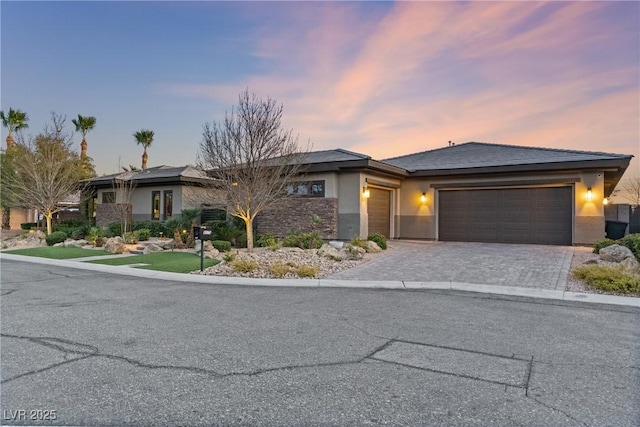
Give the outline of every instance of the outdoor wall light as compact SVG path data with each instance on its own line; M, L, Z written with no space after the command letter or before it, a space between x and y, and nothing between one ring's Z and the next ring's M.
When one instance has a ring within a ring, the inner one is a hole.
M588 187L587 192L587 196L586 196L588 201L592 201L593 199L593 195L592 188L590 187Z
M609 199L608 198L604 198L603 200L603 204L606 205L610 204L609 203Z
M424 204L425 203L427 202L427 196L425 192L423 192L420 197L420 202Z
M370 197L370 191L365 185L363 188L363 192L362 194L365 199L371 198Z

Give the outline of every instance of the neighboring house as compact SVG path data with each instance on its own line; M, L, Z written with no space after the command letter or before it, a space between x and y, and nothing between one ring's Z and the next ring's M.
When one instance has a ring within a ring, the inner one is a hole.
M319 229L325 238L350 239L355 236L365 237L372 232L379 232L390 238L569 245L591 244L605 235L604 204L627 168L632 156L626 155L469 142L438 149L377 161L365 155L338 149L310 153L305 161L307 174L301 187L295 190L302 194L300 198L287 200L279 207L264 213L257 218L258 230L282 235L289 229L309 230L311 214L317 214L322 220Z
M191 166L173 167L163 165L138 171L125 172L94 178L88 181L88 190L92 195L95 222L97 226L105 226L114 221L119 221L123 211L117 207L122 204L130 205L130 217L134 220L165 220L180 214L182 209L200 208L202 204L214 204L210 185L213 180L203 172ZM117 185L118 179L125 183L124 188Z

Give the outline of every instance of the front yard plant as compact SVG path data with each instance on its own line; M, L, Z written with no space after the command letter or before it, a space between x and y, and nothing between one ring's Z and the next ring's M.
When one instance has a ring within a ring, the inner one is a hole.
M258 264L256 262L248 260L240 259L233 260L231 264L234 270L239 272L246 273L252 272L258 268Z
M300 277L308 278L309 277L316 277L318 273L318 267L314 266L303 265L303 266L298 267L296 270L296 274Z
M575 268L572 273L577 278L584 281L591 286L599 290L624 294L636 294L640 295L640 276L626 271L620 266L606 266L594 264L587 264Z
M375 242L381 249L386 250L387 248L387 240L385 236L380 233L375 232L377 233L372 233L368 235L368 240Z
M62 243L63 242L67 239L67 235L65 232L61 231L57 231L48 235L45 240L48 246L52 246L58 243Z

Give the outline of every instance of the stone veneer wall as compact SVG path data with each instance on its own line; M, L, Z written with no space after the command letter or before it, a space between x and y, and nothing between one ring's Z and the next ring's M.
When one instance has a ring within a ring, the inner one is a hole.
M325 239L337 239L338 213L338 198L289 198L278 202L276 207L264 211L257 216L256 223L258 233L264 233L268 232L278 237L283 237L293 230L305 232L312 231L314 226L312 219L313 214L317 215L323 220L316 227L320 234Z
M120 214L118 210L117 206L122 204L105 203L96 205L96 226L100 227L104 227L113 222L120 221ZM132 208L131 204L128 204L129 223L131 223L131 216Z

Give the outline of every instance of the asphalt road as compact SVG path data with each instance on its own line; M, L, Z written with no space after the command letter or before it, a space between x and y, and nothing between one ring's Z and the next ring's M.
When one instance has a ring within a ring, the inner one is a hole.
M3 260L1 267L1 390L2 422L6 425L279 425L567 425L640 426L640 313L637 309L445 292L342 289L263 288L177 283Z

